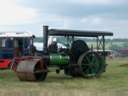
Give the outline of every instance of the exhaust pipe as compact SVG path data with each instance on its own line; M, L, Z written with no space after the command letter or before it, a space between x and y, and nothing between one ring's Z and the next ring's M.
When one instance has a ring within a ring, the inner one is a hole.
M43 26L43 52L45 53L42 53L47 55L48 53L48 26L44 25L46 26Z

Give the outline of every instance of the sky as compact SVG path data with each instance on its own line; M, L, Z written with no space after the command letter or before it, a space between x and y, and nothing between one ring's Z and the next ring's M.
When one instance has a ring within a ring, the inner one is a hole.
M88 30L92 30L109 31L114 33L114 38L128 38L128 0L0 0L0 30L1 32L5 31L26 31L31 32L37 36L42 36L42 26L45 25L49 25L51 29L52 28L67 29Z

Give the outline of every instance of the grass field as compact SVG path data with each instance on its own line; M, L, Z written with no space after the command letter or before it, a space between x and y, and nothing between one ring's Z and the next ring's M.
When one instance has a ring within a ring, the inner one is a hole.
M86 79L80 78L76 78L68 77L63 74L63 71L62 73L58 75L53 72L54 73L49 73L47 79L43 82L22 82L18 80L13 71L9 70L1 70L0 73L0 96L128 96L128 58L116 58L112 60L109 60L108 58L107 63L109 64L107 67L107 71L99 78Z

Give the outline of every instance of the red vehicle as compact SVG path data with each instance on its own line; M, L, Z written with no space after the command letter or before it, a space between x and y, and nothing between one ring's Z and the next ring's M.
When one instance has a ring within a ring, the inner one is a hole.
M33 41L34 35L30 33L26 32L1 32L0 35L0 69L5 69L9 68L10 64L11 64L14 57L26 56L30 55L30 46L33 45Z

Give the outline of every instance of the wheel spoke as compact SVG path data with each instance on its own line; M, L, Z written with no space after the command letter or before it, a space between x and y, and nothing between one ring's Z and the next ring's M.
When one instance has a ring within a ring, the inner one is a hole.
M88 60L87 61L86 64L88 62L89 64L90 60L86 55L84 59Z
M96 59L95 57L92 57L91 63L94 63Z

